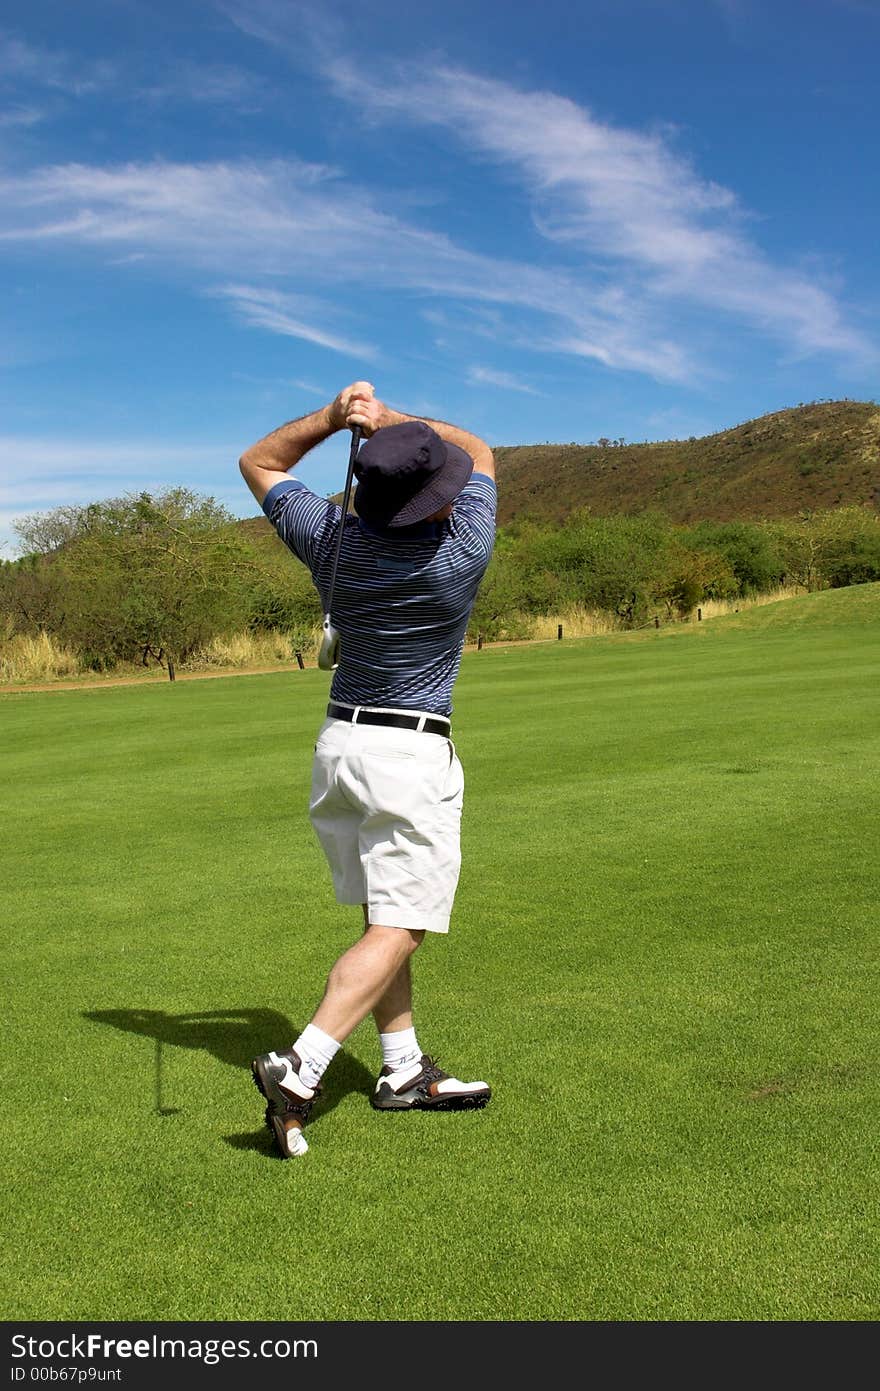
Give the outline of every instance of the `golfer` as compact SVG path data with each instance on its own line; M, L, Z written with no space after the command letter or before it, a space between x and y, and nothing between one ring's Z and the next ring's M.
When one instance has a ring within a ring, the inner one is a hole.
M308 567L327 613L330 573L340 526L345 527L331 611L341 646L325 719L314 751L310 817L328 860L338 902L363 906L364 935L333 964L318 1009L292 1046L254 1059L253 1076L267 1102L266 1121L284 1158L306 1152L303 1131L325 1071L344 1041L371 1011L379 1032L383 1064L370 1102L377 1110L444 1110L483 1107L492 1095L486 1082L451 1078L421 1049L414 1027L410 960L427 933L447 933L459 874L463 773L451 737L451 691L458 673L467 622L494 543L496 493L492 452L481 439L457 427L396 412L375 398L371 384L359 381L341 391L330 405L279 428L246 451L239 464L246 482L283 541ZM343 517L341 508L310 491L289 473L310 450L331 435L356 426L365 438L354 465L356 516Z

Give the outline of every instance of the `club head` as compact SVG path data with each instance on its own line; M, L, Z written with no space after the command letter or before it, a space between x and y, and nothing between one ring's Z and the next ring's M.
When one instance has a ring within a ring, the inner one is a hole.
M330 615L326 614L323 621L321 642L318 654L318 668L325 670L334 670L338 665L340 641L338 631L332 626Z

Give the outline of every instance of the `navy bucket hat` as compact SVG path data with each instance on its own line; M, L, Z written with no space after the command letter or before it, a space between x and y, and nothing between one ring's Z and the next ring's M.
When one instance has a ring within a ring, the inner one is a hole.
M377 430L361 447L353 469L358 482L354 497L354 509L367 524L388 528L405 527L423 521L453 501L467 482L473 470L473 460L463 449L444 441L426 422L413 420Z

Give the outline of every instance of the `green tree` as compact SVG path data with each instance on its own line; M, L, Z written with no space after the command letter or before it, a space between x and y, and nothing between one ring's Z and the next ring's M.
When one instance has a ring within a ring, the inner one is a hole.
M468 633L473 639L480 635L489 640L528 637L531 630L528 614L534 612L529 574L522 562L522 539L511 534L499 531L489 566L481 582L468 625Z
M24 544L42 546L64 595L48 629L77 646L93 666L111 665L121 658L146 660L150 653L165 664L173 680L175 665L210 637L246 621L248 586L254 567L252 548L240 536L231 513L215 502L179 487L154 495L145 492L76 509L60 509L61 515L27 519L17 527Z
M614 613L631 627L643 622L651 604L652 581L671 532L670 524L659 515L649 514L632 517L594 517L585 509L570 516L564 527L543 533L533 538L529 547L532 572L556 577L561 602L576 602L590 608L601 609Z
M65 600L63 581L57 566L53 565L50 557L32 553L13 561L0 563L0 612L10 636L15 632L36 636L41 630L53 631L57 624L57 616L63 611Z
M253 565L248 585L248 602L247 625L252 631L281 630L292 634L320 627L322 620L320 600L307 567L290 552L283 552L280 548L254 547Z
M672 536L658 559L652 586L652 594L657 601L665 605L668 616L690 614L704 599L733 597L738 593L738 584L731 565L721 552L713 549L700 549L685 545L678 536Z
M779 583L786 572L786 566L776 547L774 536L759 524L739 521L720 523L710 522L699 522L682 534L686 543L698 549L715 550L725 557L733 572L742 595L766 591Z
M795 518L765 523L765 527L784 562L787 575L810 590L868 582L880 579L880 516L866 508L852 506L816 512L803 512Z

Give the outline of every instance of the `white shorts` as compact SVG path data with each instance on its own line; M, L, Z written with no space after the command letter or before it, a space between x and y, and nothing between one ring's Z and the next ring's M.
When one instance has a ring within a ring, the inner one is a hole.
M329 862L337 901L347 904L367 904L370 924L447 933L460 870L460 824L463 800L463 771L451 740L436 734L327 718L322 727L315 748L310 805L310 818Z

